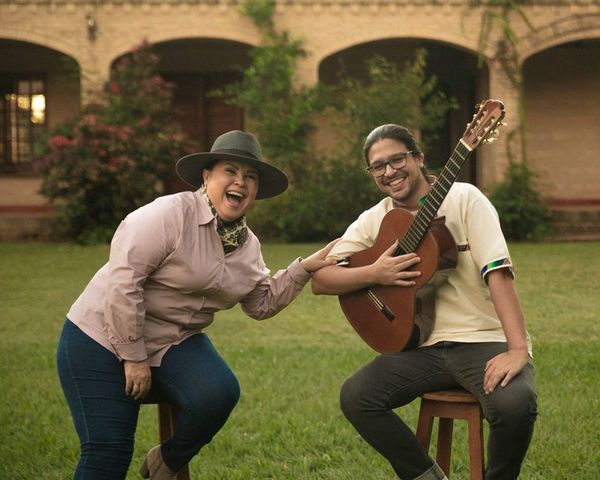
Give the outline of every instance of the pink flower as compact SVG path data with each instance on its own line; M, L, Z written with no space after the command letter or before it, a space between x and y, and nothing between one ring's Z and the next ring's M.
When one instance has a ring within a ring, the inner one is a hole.
M88 114L83 117L81 124L82 126L86 124L92 126L96 125L97 121L97 116L94 114Z
M147 115L138 121L138 126L141 127L145 127L151 124L151 117Z
M112 156L109 161L109 165L112 167L119 167L123 162L123 161L122 157L116 156Z
M117 95L121 93L121 87L117 82L113 81L112 81L110 82L109 83L109 89L111 93Z
M74 142L73 140L67 137L60 135L54 135L49 139L48 144L50 148L61 148L71 146L75 143Z
M116 131L117 137L121 142L125 142L127 141L131 138L133 131L131 127L127 126L124 126L120 128Z

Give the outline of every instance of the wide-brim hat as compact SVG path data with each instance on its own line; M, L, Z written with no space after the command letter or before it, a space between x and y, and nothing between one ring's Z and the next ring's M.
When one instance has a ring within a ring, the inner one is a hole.
M202 171L215 162L221 160L230 160L246 162L257 169L259 174L259 184L256 199L261 199L273 197L285 191L288 186L288 179L285 173L276 167L265 162L262 157L260 144L254 135L238 130L234 130L223 134L216 139L209 152L196 153L185 156L178 160L176 164L176 172L182 180L197 188L204 183Z

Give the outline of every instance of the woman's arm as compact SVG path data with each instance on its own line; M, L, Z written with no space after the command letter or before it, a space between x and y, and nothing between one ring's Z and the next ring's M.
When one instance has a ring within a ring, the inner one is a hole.
M311 278L311 274L327 265L331 265L335 262L326 258L330 251L337 241L337 238L305 259L300 258L295 260L286 269L278 271L271 279L266 273L264 281L260 283L239 302L244 312L251 317L257 319L266 319L276 314L292 302Z
M488 394L492 392L499 383L501 387L505 386L528 364L528 351L524 316L514 284L512 273L505 267L488 273L487 279L492 301L502 325L507 341L508 350L488 361L485 368L484 379L484 391Z
M119 225L111 243L108 267L108 278L104 309L109 339L119 358L124 360L141 361L147 358L143 335L143 328L146 315L143 296L146 279L160 264L173 249L173 232L178 232L172 218L177 216L175 212L165 206L151 203L132 213Z
M110 341L118 356L123 362L125 381L125 393L133 397L137 400L145 396L151 388L151 373L144 341L143 330L146 312L144 306L144 284L147 278L161 263L173 249L177 233L181 230L176 226L179 217L172 205L165 202L153 202L129 215L119 226L111 243L109 266L109 274L104 311Z

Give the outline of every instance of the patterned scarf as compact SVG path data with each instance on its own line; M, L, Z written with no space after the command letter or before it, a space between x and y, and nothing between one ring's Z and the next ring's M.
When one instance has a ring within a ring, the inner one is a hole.
M232 222L224 222L219 216L207 193L206 185L203 184L200 188L202 194L217 221L217 232L220 238L225 254L227 254L233 251L243 244L247 237L248 231L247 233L246 217L244 216Z

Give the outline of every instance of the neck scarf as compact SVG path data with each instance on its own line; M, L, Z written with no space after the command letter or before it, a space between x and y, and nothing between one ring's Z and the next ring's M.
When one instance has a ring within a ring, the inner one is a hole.
M247 237L247 232L246 217L243 216L232 222L224 222L219 216L207 193L206 185L203 184L200 188L201 192L217 222L217 232L220 238L225 254L227 254L233 251L243 244Z

